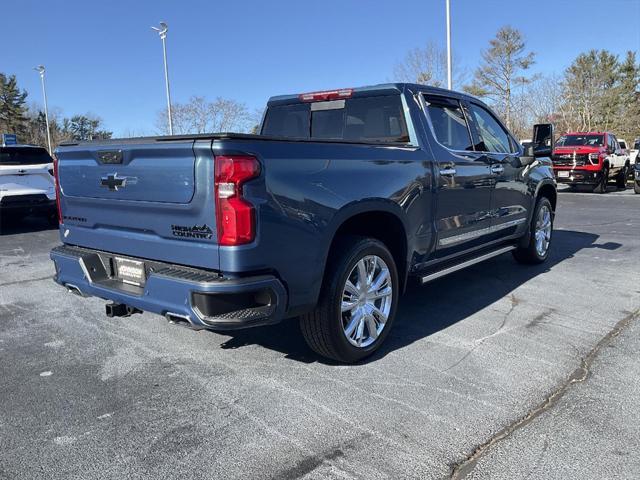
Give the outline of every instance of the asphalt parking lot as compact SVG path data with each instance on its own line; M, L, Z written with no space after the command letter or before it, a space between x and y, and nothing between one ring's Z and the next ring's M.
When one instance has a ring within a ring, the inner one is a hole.
M516 264L508 254L421 287L411 287L401 304L394 330L378 355L359 366L339 366L323 362L306 347L295 321L227 335L197 332L168 324L162 317L146 314L125 318L105 318L103 300L77 298L53 283L48 251L58 243L58 232L34 218L7 228L0 238L0 479L114 479L133 478L272 479L317 478L353 479L448 478L638 478L640 472L640 416L636 413L640 392L640 196L629 189L606 194L560 193L551 257L545 265L530 268Z

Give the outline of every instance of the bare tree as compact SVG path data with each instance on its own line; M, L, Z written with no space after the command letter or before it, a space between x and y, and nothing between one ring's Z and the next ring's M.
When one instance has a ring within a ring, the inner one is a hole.
M404 82L426 84L438 87L445 87L447 82L447 60L446 51L440 47L434 42L430 42L423 48L415 48L407 52L402 62L396 64L394 68L394 80Z
M220 132L231 131L244 132L249 131L252 126L252 117L245 105L234 100L218 98L211 102L200 96L192 96L187 103L173 103L172 109L174 133L178 134ZM158 112L156 124L160 132L167 134L168 130L166 119L166 111L162 110Z
M521 32L509 26L505 26L498 31L495 38L491 40L489 48L482 52L482 63L475 72L472 84L465 86L465 90L474 95L490 99L498 111L504 114L507 126L512 128L512 117L514 90L531 82L532 79L520 74L527 70L534 62L534 52L525 53L525 42Z

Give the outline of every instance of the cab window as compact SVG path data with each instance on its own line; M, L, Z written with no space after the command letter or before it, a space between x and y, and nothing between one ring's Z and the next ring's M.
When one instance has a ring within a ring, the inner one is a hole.
M465 151L470 151L474 150L466 118L459 102L455 99L437 96L426 95L424 96L427 107L427 112L437 140L440 144L452 150Z
M495 117L486 109L478 105L471 103L470 108L481 140L479 150L484 151L498 153L512 153L513 149L509 135Z

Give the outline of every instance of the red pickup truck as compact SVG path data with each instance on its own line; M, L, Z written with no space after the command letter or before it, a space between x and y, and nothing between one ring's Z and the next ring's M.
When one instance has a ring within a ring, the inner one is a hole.
M615 179L618 188L624 188L630 167L629 157L619 144L615 136L608 132L576 132L562 135L555 145L552 156L553 166L557 182L568 184L572 187L579 185L590 185L596 193L606 193L608 180Z

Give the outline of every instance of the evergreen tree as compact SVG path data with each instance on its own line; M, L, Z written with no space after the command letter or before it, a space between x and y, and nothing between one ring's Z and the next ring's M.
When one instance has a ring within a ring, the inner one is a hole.
M524 38L519 31L509 26L505 26L498 31L495 38L491 40L489 48L482 52L482 63L476 71L471 85L465 86L465 90L474 95L487 98L493 103L498 111L504 115L507 126L512 127L512 115L514 103L514 93L516 86L523 86L531 82L531 77L526 77L522 74L533 65L535 54L531 52L527 53Z
M19 89L15 75L8 76L0 72L0 132L9 133L14 133L21 137L26 133L27 122L26 111L27 113L26 102L27 92Z
M627 141L633 142L635 136L640 136L640 65L636 60L636 53L632 51L628 51L624 60L620 65L618 69L619 85L618 89L619 103L619 107L616 113L615 132L621 137L627 139Z

